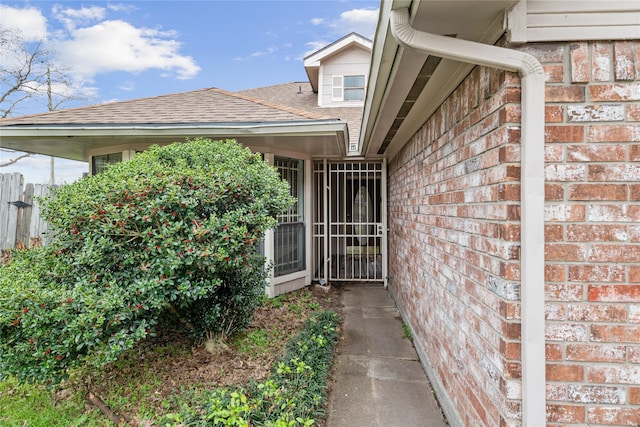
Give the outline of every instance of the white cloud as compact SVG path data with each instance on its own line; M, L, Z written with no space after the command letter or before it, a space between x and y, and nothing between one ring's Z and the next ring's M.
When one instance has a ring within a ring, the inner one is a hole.
M312 19L311 19L310 23L315 26L321 25L325 22L323 18L314 18Z
M28 42L44 40L47 33L46 19L38 9L34 7L16 8L0 4L0 25L6 28L19 30L24 40Z
M53 5L52 12L53 16L65 26L69 30L73 30L79 25L86 25L90 23L104 19L106 15L106 9L98 6L86 7L82 7L78 9L68 8L63 8L59 5Z
M373 38L378 17L378 9L353 9L342 13L341 13L339 18L330 24L333 28L340 31L346 35L352 32L355 32L367 38Z
M275 45L270 45L267 49L254 52L245 57L236 57L232 59L235 61L247 61L251 59L269 55L273 54L279 51L280 49L279 47ZM286 48L288 44L285 44Z
M186 79L193 78L201 70L192 57L180 55L179 51L181 44L177 41L170 38L176 36L175 31L163 31L146 28L138 28L125 21L117 20L107 20L94 25L71 30L68 38L56 41L56 49L59 53L61 60L72 67L74 71L85 79L90 80L97 74L118 71L138 73L151 69L158 69L166 71L174 71L179 79Z
M123 91L131 91L135 90L135 85L133 82L129 81L124 81L126 82L123 82L119 85L119 89Z

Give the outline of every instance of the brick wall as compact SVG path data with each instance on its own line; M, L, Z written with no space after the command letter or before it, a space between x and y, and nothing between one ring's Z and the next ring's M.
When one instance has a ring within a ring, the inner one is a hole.
M477 67L389 164L390 286L414 332L416 343L437 376L438 386L447 391L448 401L464 425L520 425L521 374L519 268L520 87L518 75ZM547 417L550 425L634 425L640 422L640 178L640 44L631 42L534 44L522 48L542 61L546 75L546 259Z

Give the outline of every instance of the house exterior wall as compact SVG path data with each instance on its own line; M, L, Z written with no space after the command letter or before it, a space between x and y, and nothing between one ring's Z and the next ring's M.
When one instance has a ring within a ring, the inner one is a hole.
M370 65L371 56L370 52L360 48L356 47L347 50L331 57L322 62L320 69L319 93L318 96L319 106L338 106L342 107L347 106L362 106L363 102L332 101L332 77L335 75L345 76L346 75L364 75L366 83Z
M413 333L415 343L452 425L511 426L521 425L520 260L520 81L518 75L477 66L389 163L389 287ZM546 357L547 425L636 425L640 420L640 41L599 42L533 43L518 47L541 60L546 76L545 179L545 284L546 314Z

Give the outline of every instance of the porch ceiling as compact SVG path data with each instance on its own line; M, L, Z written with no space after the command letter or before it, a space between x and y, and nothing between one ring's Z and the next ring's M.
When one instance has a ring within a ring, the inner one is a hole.
M504 14L517 0L452 1L448 0L425 0L419 1L395 0L388 2L382 2L372 57L372 70L366 102L360 138L361 153L365 156L382 155L391 159L407 140L420 129L424 122L471 70L472 66L454 61L432 57L420 52L400 47L391 34L389 23L391 10L409 8L411 24L416 30L484 43L493 44L504 32L503 20Z

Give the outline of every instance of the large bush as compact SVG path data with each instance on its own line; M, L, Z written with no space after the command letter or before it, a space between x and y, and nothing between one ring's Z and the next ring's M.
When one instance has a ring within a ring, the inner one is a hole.
M45 248L16 255L14 261L0 270L0 375L13 374L26 381L58 380L64 377L68 368L89 362L98 367L113 361L120 353L153 332L159 315L170 311L198 334L213 333L229 334L247 324L263 293L265 282L264 259L257 254L263 232L276 224L275 216L292 203L287 184L261 158L233 141L213 141L201 139L162 147L153 147L130 161L117 164L103 173L60 188L44 207L44 214L53 233L52 243Z

